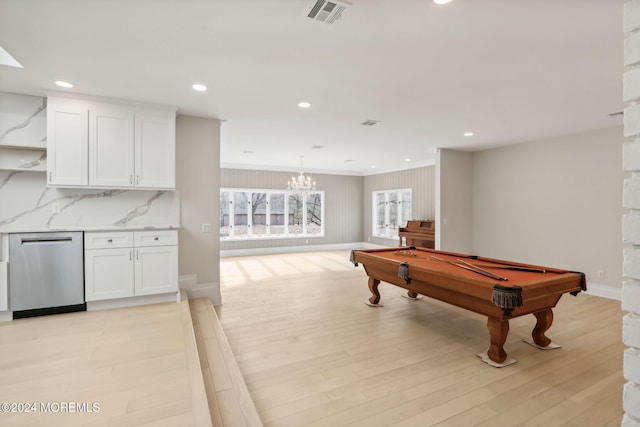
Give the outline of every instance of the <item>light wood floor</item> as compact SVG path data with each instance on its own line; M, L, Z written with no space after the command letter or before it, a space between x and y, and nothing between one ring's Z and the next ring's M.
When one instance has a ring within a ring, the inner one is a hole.
M348 261L349 251L337 251L221 259L221 272L223 305L217 308L218 315L262 421L268 426L473 426L619 426L623 415L621 396L624 382L622 375L621 311L619 302L587 295L563 296L554 312L555 320L547 334L562 349L542 351L523 343L521 339L528 336L535 322L533 315L512 320L505 351L519 362L499 370L484 364L475 355L489 346L485 317L430 299L411 301L400 296L405 292L389 284L380 284L383 308L370 308L361 301L369 296L367 277L362 267L355 268Z
M195 338L200 359L201 374L203 378L208 400L210 417L213 426L238 427L263 427L261 421L220 323L211 300L203 298L189 300L194 328Z
M207 419L206 397L203 384L200 392L189 379L189 370L194 368L199 373L196 345L189 346L188 340L193 339L188 302L170 303L95 312L82 312L17 320L0 324L0 402L36 402L37 413L0 413L0 426L85 426L90 427L113 426L171 426L182 427L207 425L194 406L203 405ZM53 404L52 408L60 408L60 403L99 404L99 412L87 413L42 413L40 403Z

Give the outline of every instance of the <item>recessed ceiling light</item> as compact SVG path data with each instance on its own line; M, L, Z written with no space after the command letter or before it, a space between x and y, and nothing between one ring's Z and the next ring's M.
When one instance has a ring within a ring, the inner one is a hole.
M61 87L66 88L73 88L73 84L63 81L56 81L55 84Z
M404 160L405 162L409 162L412 160L409 158L405 158Z
M377 166L375 165L371 165L372 170L373 169L376 169Z
M203 92L207 90L207 88L205 85L198 83L196 83L192 85L192 88L197 91Z
M305 101L298 103L298 106L301 108L308 108L312 105L308 102L303 102Z
M446 4L451 2L453 0L433 0L435 4L441 5Z
M475 134L472 132L465 132L463 135L467 137L472 136Z
M243 154L254 154L255 152L256 151L249 150L245 150L244 149Z
M326 146L322 145L314 145L310 148L315 149L322 149Z

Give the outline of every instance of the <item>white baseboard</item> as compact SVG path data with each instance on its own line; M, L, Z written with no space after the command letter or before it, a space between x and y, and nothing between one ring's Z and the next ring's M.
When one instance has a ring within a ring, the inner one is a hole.
M13 312L11 311L2 311L4 312L0 312L0 322L5 322L14 320L13 319Z
M187 293L189 299L202 298L209 298L214 305L219 305L223 302L221 300L220 287L219 283L211 283L207 284L199 284L195 285L183 290Z
M214 305L221 305L220 282L199 284L198 281L197 274L190 274L188 275L183 275L179 276L179 287L186 299L205 298L209 298Z
M587 285L587 289L586 293L590 295L621 301L622 297L622 289L618 287L590 282Z
M181 275L178 279L179 289L186 289L193 286L197 285L197 274L191 274L187 275Z
M87 302L87 311L94 311L110 309L161 303L170 302L179 302L181 298L180 291L176 292L172 292L154 295L150 295L134 297L95 301L91 301Z
M229 250L220 250L220 257L222 258L229 257L259 255L288 253L339 250L348 250L384 248L388 247L367 242L354 242L352 243L331 244L319 245L311 245L282 247L256 248Z

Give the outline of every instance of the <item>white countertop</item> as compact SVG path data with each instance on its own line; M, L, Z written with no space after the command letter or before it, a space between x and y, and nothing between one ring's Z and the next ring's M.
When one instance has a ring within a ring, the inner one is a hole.
M93 231L130 231L151 230L158 229L156 230L177 229L181 228L179 224L157 224L155 225L133 225L124 227L120 226L84 226L59 228L51 227L9 227L11 226L0 227L0 234L21 233L50 232L82 231L92 232Z

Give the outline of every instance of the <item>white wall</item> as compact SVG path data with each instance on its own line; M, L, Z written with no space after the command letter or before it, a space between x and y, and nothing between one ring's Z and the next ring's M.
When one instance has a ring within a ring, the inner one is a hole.
M472 243L472 153L440 148L437 155L436 172L436 249L464 253L471 253Z
M628 103L624 116L624 135L631 139L624 145L623 158L624 171L632 172L631 177L627 178L624 183L623 206L631 210L624 218L623 238L626 245L624 249L623 274L625 278L622 293L622 309L630 312L623 319L623 341L629 347L624 354L624 376L627 381L624 388L623 405L626 413L622 423L623 427L640 427L640 0L627 0L625 4L623 29L626 35L624 53L627 70L624 75L623 100Z
M220 249L218 221L220 176L220 120L178 115L176 123L176 185L181 195L181 228L179 232L179 275L197 275L197 285L188 291L190 296L209 296L216 305L221 302L220 287L219 253ZM212 224L210 233L202 233L202 224Z
M554 139L510 146L475 153L473 157L473 239L473 254L586 272L588 283L596 283L620 289L622 259L621 218L623 211L621 204L623 174L620 167L622 160L622 128L616 127ZM604 271L604 278L598 277L598 271Z

